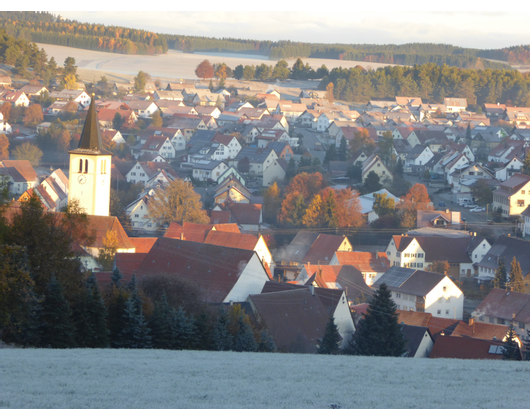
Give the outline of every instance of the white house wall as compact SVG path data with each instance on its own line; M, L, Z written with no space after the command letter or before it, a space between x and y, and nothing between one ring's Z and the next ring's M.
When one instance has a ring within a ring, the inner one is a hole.
M260 294L265 284L269 279L265 270L256 253L255 253L247 263L241 262L242 266L242 272L238 280L223 302L225 303L234 302L242 302L246 300L250 294ZM238 273L232 273L235 277Z

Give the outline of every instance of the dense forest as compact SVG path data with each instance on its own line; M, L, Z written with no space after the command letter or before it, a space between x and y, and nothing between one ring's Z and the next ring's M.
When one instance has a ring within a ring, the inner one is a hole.
M509 65L530 64L530 45L513 46L508 48L484 50L460 47L447 44L419 43L377 45L373 44L327 44L284 41L266 41L230 38L221 38L165 34L122 27L83 23L74 20L62 19L48 12L12 12L2 11L0 15L0 25L11 35L31 41L80 48L128 54L153 54L166 53L169 48L191 53L196 52L232 52L267 56L271 59L301 58L325 58L341 60L349 60L408 65L431 63L442 65L455 66L467 69L510 69ZM509 64L489 60L505 61Z
M167 52L167 43L165 37L153 32L121 27L82 23L72 20L62 20L47 12L9 12L1 11L0 16L0 25L6 30L7 34L29 41L93 50L129 54L158 54Z
M482 70L466 69L444 65L440 66L431 63L409 67L391 66L367 71L360 66L351 69L337 68L332 69L328 75L322 79L319 87L324 90L332 82L333 93L335 98L350 101L365 101L375 98L392 98L396 96L418 96L426 101L442 102L444 97L465 97L470 105L501 102L508 105L530 107L530 77L528 73L523 74L515 70L498 70L486 69Z

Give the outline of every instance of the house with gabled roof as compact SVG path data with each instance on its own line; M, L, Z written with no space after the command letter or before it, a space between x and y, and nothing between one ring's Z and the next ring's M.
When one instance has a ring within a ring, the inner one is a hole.
M328 265L336 251L351 251L352 247L347 237L336 235L320 234L315 232L299 231L295 237L286 248L277 249L274 256L277 267L280 266L284 277L291 279L295 279L304 264L313 264Z
M250 192L241 181L235 177L231 176L224 179L224 181L219 184L214 195L214 203L222 203L228 201L239 203L250 203L251 197L252 194ZM232 167L227 170L233 169Z
M461 336L440 336L435 342L429 358L460 359L476 359L503 360L504 357L502 353L503 342L496 340L484 340Z
M155 192L153 188L149 188L142 193L139 197L125 208L125 213L130 219L133 230L137 232L146 232L153 233L159 231L159 226L157 222L150 217L150 207L153 203L155 199Z
M396 304L397 308L405 311L426 312L430 313L439 317L451 319L462 319L463 313L464 296L462 292L447 275L436 273L394 266L389 269L383 276L374 283L372 287L375 291L381 284L385 284L392 293L392 298Z
M433 235L431 236L404 236L394 235L386 249L386 253L390 263L393 266L425 270L435 261L447 261L450 266L448 274L457 277L472 277L475 271L473 265L481 260L483 255L487 253L490 247L486 239L481 237L467 235L458 237Z
M427 327L408 325L402 325L401 330L406 340L407 344L406 357L412 357L417 358L424 357L426 358L430 356L434 342L432 335Z
M385 252L358 252L336 251L330 261L330 266L339 265L351 265L361 272L362 278L369 287L384 274L390 267L390 263Z
M212 303L244 302L250 294L260 293L269 277L263 264L257 254L253 251L163 237L157 240L138 268L136 276L139 280L146 276L161 274L169 274L193 282L203 290L203 301Z
M234 203L226 200L225 202L214 206L213 210L220 211L230 211L230 223L237 223L241 231L250 232L257 232L262 230L263 219L262 216L262 205L253 203Z
M219 176L225 172L229 168L224 161L203 159L205 160L196 160L191 167L192 169L193 178L202 181L210 181L217 182Z
M363 279L362 274L357 268L352 265L324 265L304 264L295 280L297 284L306 286L311 285L319 289L344 290L349 304L353 304L359 301L365 301L371 297L373 292Z
M148 127L140 133L139 138L141 143L144 144L150 136L164 136L168 137L175 150L178 151L185 150L186 142L186 138L180 129L164 127L152 127Z
M49 93L49 90L44 86L38 86L28 84L19 89L19 91L25 93L27 97L31 99L33 96L37 96L42 95L46 93Z
M530 260L528 257L530 254L530 242L521 239L503 235L498 237L490 248L477 264L478 272L478 279L481 281L493 281L500 259L503 257L506 267L509 267L514 257L519 262L524 280L523 287L525 291L530 292Z
M11 194L18 196L28 189L36 187L38 184L38 177L30 162L26 160L4 160L0 162L0 177L5 177L7 180L8 189Z
M444 104L447 112L459 113L465 111L467 107L467 99L465 98L444 98Z
M138 120L133 110L111 109L104 108L97 111L98 120L101 127L112 128L114 119L117 113L120 115L125 124L134 125Z
M416 227L419 228L431 227L436 228L455 228L460 229L461 221L461 212L454 212L447 209L445 211L441 210L417 210L417 222Z
M161 135L163 136L152 135L147 139L146 143L142 145L141 153L147 152L159 154L161 156L166 159L175 159L175 150L172 143L167 136Z
M54 91L50 92L49 96L58 100L69 101L73 101L79 104L83 109L90 105L91 97L85 90L81 89L64 89L60 91Z
M501 209L503 217L507 218L520 215L528 206L530 204L530 200L526 198L530 192L530 176L519 173L516 173L510 178L500 184L500 187L493 192L493 204L491 205Z
M530 295L526 293L521 293L494 288L471 314L476 323L481 322L491 324L495 324L503 327L504 334L500 333L496 338L500 340L504 340L506 329L511 325L513 325L514 330L522 340L526 340L530 339L529 333L530 327Z
M391 172L377 155L371 155L367 160L363 162L362 169L362 182L364 183L369 173L373 172L378 175L381 182L392 182L393 176Z
M2 113L0 111L0 134L9 134L12 132L12 128L10 124L9 124L7 120L4 120L4 117Z
M136 183L141 183L146 185L148 180L163 170L173 178L178 178L177 174L167 162L136 162L128 171L125 176L127 182Z
M509 323L505 323L504 325L484 322L477 322L474 318L470 318L468 322L459 321L451 335L454 336L467 337L485 340L498 340L504 342L506 342L509 332ZM522 342L516 332L515 334L515 340L520 348L522 346Z

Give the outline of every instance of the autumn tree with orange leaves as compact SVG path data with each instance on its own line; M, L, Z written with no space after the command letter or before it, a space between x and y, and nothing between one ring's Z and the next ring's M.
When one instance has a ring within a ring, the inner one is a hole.
M416 226L417 218L417 210L432 210L432 205L426 186L418 183L411 187L409 191L405 196L401 198L401 201L397 207L400 211L402 227L410 229Z
M213 78L214 74L214 68L212 64L207 60L203 60L197 67L195 71L196 74L199 78L204 79L209 79Z

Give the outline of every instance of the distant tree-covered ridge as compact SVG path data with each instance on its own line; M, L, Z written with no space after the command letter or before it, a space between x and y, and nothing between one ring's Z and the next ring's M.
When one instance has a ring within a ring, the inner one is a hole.
M301 58L324 58L373 62L404 65L411 65L429 63L475 69L491 68L496 69L509 68L507 64L489 60L505 61L511 64L530 64L530 45L513 46L508 48L483 50L470 48L464 48L447 44L421 43L410 43L401 45L391 44L380 45L374 44L330 44L258 40L163 34L123 27L84 23L72 20L64 19L47 12L30 12L0 11L0 24L6 29L8 34L23 38L30 41L88 49L129 54L153 54L166 53L168 48L190 52L234 52L267 56L271 59Z
M107 26L99 24L82 23L74 20L61 19L47 12L2 12L0 14L0 23L9 35L29 41L93 50L129 54L158 54L167 52L167 43L165 37L153 32L116 26Z

